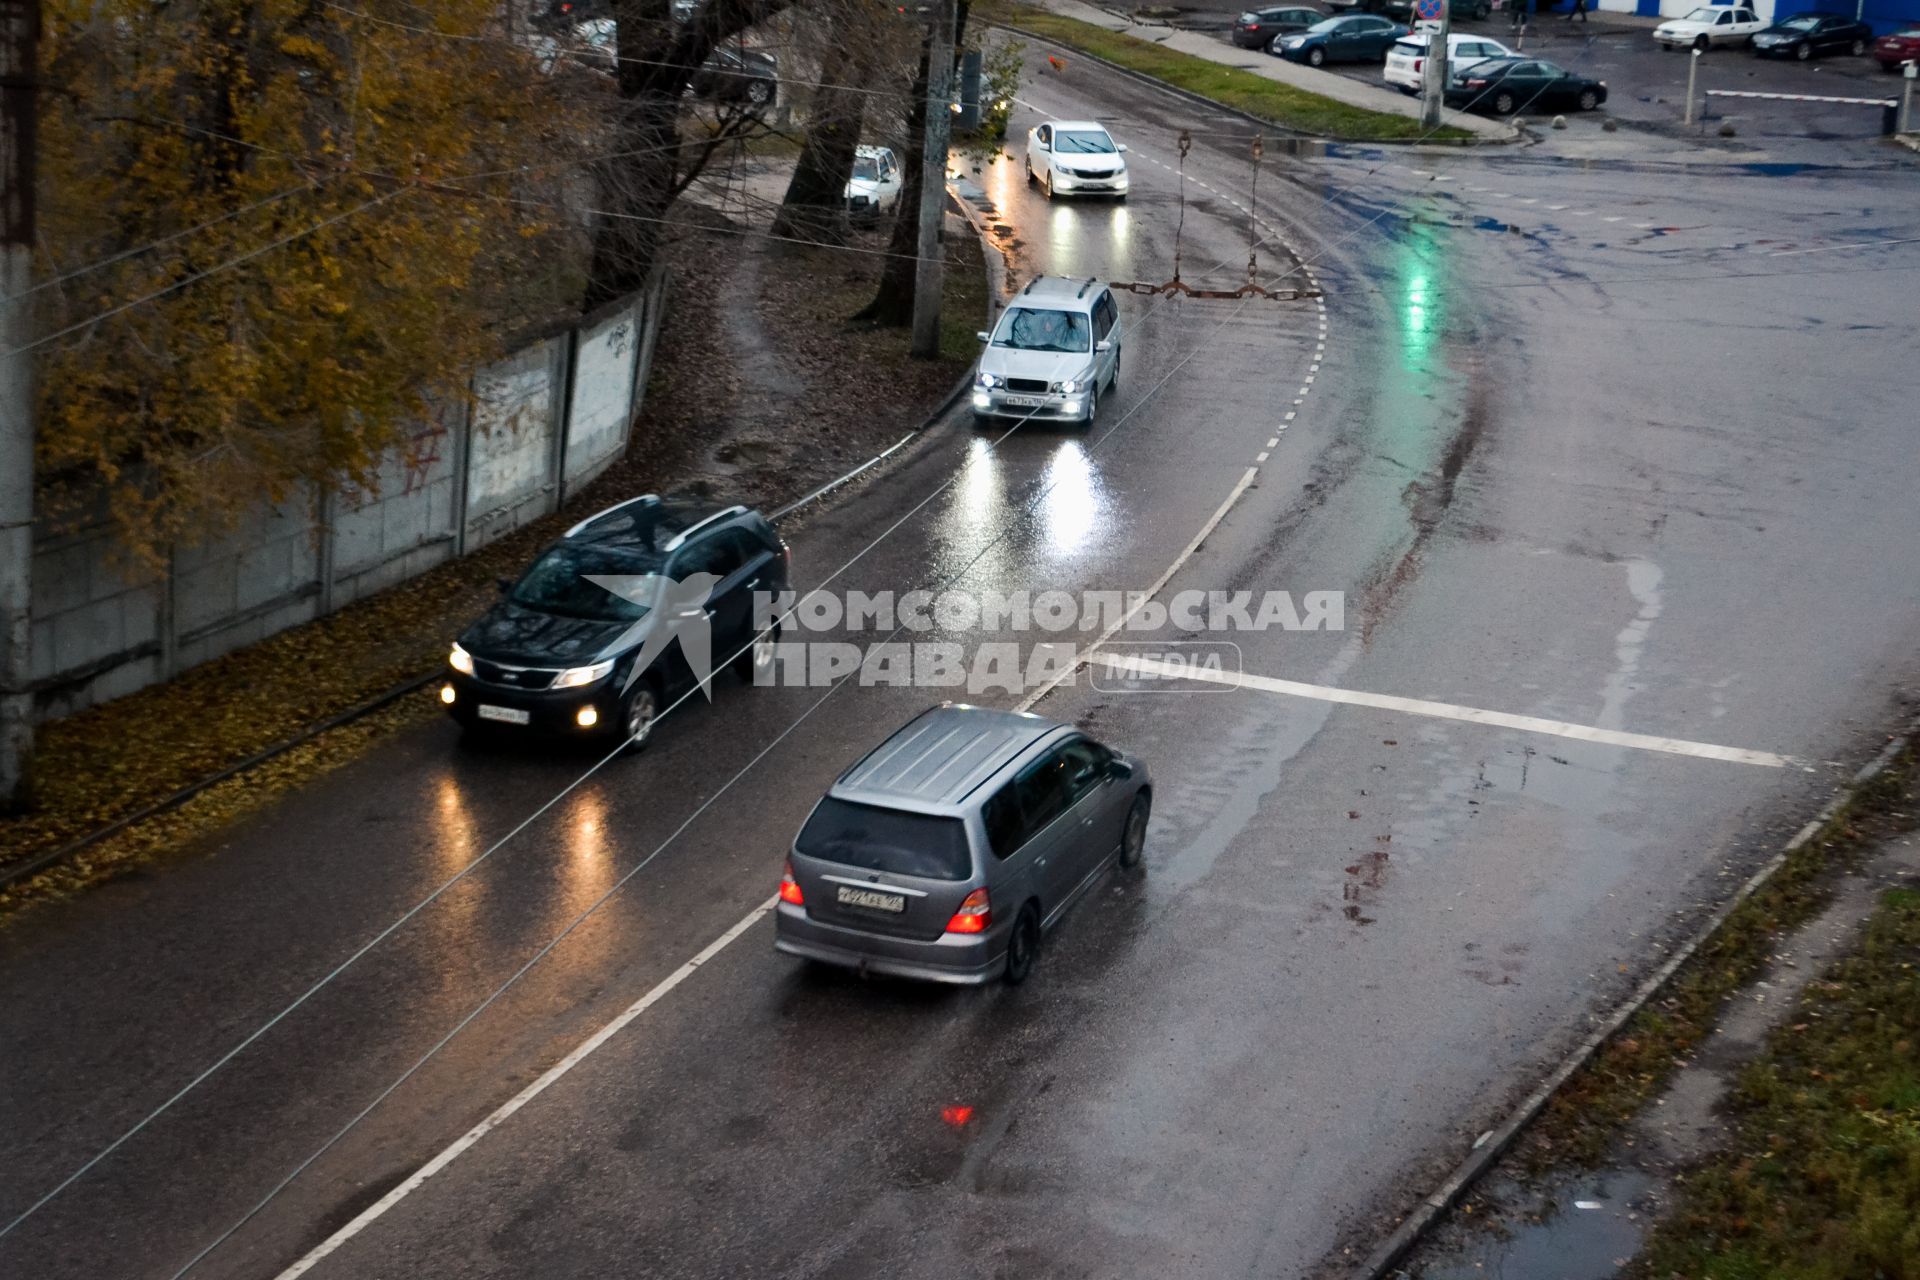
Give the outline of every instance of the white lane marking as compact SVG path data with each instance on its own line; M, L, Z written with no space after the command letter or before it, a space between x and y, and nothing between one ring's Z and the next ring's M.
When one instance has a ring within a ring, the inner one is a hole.
M1658 736L1625 732L1451 704L1316 685L1235 672L1198 669L1138 654L1099 654L1106 666L1119 672L1192 679L1332 703L1361 706L1543 734L1591 742L1738 763L1778 768L1798 763L1789 756Z
M1517 202L1522 204L1529 205L1539 203L1539 198L1520 198Z
M1492 194L1499 199L1507 199L1511 198L1510 193L1500 192L1493 192Z
M1592 212L1592 210L1581 209L1573 211L1574 216L1589 216Z
M369 1207L278 1275L277 1280L294 1280L329 1256L537 1097L774 909L778 895L767 899L541 1075Z
M1285 415L1285 421L1290 423L1295 419L1297 411L1290 410Z
M1279 441L1278 435L1269 440L1267 447L1269 449L1277 448Z
M1920 243L1920 238L1904 238L1898 239L1853 242L1812 248L1781 251L1776 251L1766 256L1791 256L1866 248L1875 248Z
M1305 378L1305 382L1310 385L1314 382L1315 375L1310 374Z
M1653 223L1638 222L1632 225L1634 225L1636 229L1647 230L1652 229Z
M1208 539L1258 475L1258 467L1249 466L1226 498L1168 568L1143 592L1133 608L1111 623L1091 645L1081 650L1073 661L1040 688L1016 705L1015 711L1028 711L1088 661L1090 657L1133 619L1167 584Z
M1602 218L1603 221L1609 223L1616 223L1622 221L1624 217L1615 215L1617 216L1607 216Z
M1270 453L1266 451L1261 451L1256 458L1256 464L1261 464L1266 462L1270 458Z
M1545 207L1552 211L1565 211L1569 206L1562 204L1550 204Z

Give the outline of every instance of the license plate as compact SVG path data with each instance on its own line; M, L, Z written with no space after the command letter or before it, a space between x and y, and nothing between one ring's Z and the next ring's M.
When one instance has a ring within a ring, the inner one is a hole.
M837 902L843 905L898 914L906 910L906 901L904 895L862 889L846 886L837 886Z
M526 726L530 721L530 713L526 710L487 705L479 705L477 713L480 719Z
M1045 403L1044 398L1032 396L1005 395L1002 402L1009 407L1039 407Z

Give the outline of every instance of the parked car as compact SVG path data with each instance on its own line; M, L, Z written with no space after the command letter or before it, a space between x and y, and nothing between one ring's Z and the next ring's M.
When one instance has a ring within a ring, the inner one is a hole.
M900 163L892 148L862 145L856 148L851 177L845 187L844 194L849 212L854 218L875 218L892 211L898 205L903 183Z
M1408 34L1407 28L1373 14L1355 14L1326 19L1298 34L1281 37L1274 48L1280 57L1318 67L1330 62L1361 62L1381 60L1396 41Z
M1029 131L1025 159L1028 183L1040 183L1049 199L1058 194L1100 194L1124 199L1131 184L1123 154L1127 148L1114 140L1104 126L1092 121L1046 121Z
M1368 13L1410 22L1414 6L1414 0L1324 0L1334 16L1349 14Z
M790 848L776 903L774 945L779 952L865 972L952 984L1021 983L1032 971L1043 935L1114 866L1129 871L1141 866L1151 805L1151 782L1144 765L1066 725L1033 715L944 703L918 716L841 775L811 812Z
M1713 46L1746 43L1767 25L1748 7L1703 6L1696 8L1683 17L1660 24L1654 29L1653 39L1665 49L1692 47L1705 51Z
M1602 81L1571 73L1551 62L1521 57L1488 60L1452 74L1445 95L1446 104L1459 109L1489 111L1500 116L1526 110L1594 110L1607 100L1607 85Z
M985 346L977 369L972 404L976 424L994 417L1066 419L1091 425L1097 414L1100 391L1117 389L1125 330L1110 287L1094 279L1077 280L1060 277L1039 277L1028 283L1002 313L993 330L977 334Z
M1320 11L1309 7L1296 6L1271 8L1240 13L1230 32L1231 43L1240 48L1266 50L1277 36L1302 30L1327 16Z
M1856 56L1864 55L1873 41L1872 28L1866 23L1831 14L1801 13L1783 19L1755 34L1752 41L1754 52L1760 57L1791 57L1804 61L1827 54L1844 52Z
M533 12L531 23L535 30L550 33L563 32L577 23L594 19L612 17L611 0L548 0L545 4L538 6Z
M689 89L698 97L727 102L744 102L757 109L771 105L777 96L778 76L778 60L774 55L761 50L728 45L716 49L689 80Z
M1920 26L1914 26L1879 38L1873 45L1872 56L1884 71L1893 72L1901 70L1904 62L1920 60Z
M450 714L467 730L500 726L504 731L622 738L635 750L645 746L661 708L730 658L743 678L771 666L778 627L756 634L754 594L788 589L790 553L765 517L742 506L724 507L647 495L613 506L578 523L542 552L516 583L503 584L503 597L453 643L441 698ZM691 601L675 594L686 581L712 587Z
M1386 55L1383 78L1386 83L1408 93L1417 93L1423 88L1425 61L1433 40L1429 32L1413 32L1395 42ZM1447 69L1449 74L1490 58L1515 56L1513 51L1498 41L1484 36L1456 33L1449 36L1447 44Z

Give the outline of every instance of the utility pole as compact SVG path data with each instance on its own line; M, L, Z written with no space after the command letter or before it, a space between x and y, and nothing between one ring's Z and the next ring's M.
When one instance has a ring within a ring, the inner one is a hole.
M1448 45L1450 33L1450 0L1440 0L1437 31L1429 29L1429 45L1424 65L1422 127L1429 129L1437 128L1441 124L1448 70Z
M37 46L40 22L40 0L0 0L0 219L0 812L26 806L34 730L30 689L30 604L35 423L32 369L29 296L34 233L37 88Z
M918 214L919 219L913 307L911 354L917 358L937 359L940 349L940 310L944 265L940 241L945 215L946 177L951 127L955 31L958 16L955 0L935 0L928 68L928 94Z

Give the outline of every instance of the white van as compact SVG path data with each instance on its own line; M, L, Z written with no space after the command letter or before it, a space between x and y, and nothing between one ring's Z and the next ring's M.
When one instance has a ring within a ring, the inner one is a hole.
M1431 33L1417 32L1401 38L1387 52L1383 74L1384 81L1408 94L1422 91L1425 57L1431 41ZM1516 56L1511 50L1498 41L1482 35L1455 33L1448 37L1448 72L1491 58Z

